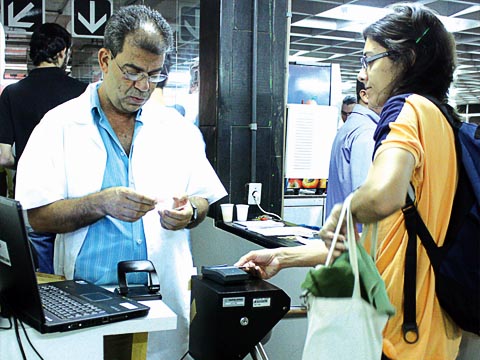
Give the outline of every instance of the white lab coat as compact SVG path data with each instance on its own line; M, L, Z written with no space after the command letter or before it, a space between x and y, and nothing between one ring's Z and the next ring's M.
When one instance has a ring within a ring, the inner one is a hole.
M83 95L65 103L48 112L33 132L18 165L16 196L25 209L35 208L58 200L79 197L101 190L106 160L106 152L100 135L91 115L91 91L96 91L97 84L91 84ZM147 103L142 110L141 118L143 125L134 142L130 172L132 186L140 193L160 199L167 199L183 194L202 197L213 203L226 195L226 191L206 158L203 139L199 130L180 116L174 109ZM159 276L163 300L179 317L176 332L168 332L169 339L163 341L154 338L161 334L149 334L149 354L155 353L155 359L180 359L188 347L189 291L190 276L195 273L189 243L188 230L169 231L162 228L157 211L151 211L143 217L148 257L154 264ZM88 226L70 233L58 234L55 243L54 266L55 272L69 279L73 278L76 259L88 230Z

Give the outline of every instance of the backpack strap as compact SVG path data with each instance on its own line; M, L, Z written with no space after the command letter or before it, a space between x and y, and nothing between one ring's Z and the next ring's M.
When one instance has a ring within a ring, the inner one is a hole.
M403 336L405 341L410 344L416 343L419 337L418 328L416 321L416 281L417 259L417 235L425 249L435 273L439 267L440 261L440 253L437 246L419 213L411 196L414 191L413 187L410 183L405 205L402 209L404 215L408 238L405 263L404 284L404 318L402 326ZM415 199L415 194L412 198Z
M409 185L406 198L406 203L402 210L404 216L408 239L405 258L404 285L404 315L402 327L403 337L406 343L413 344L417 342L419 337L418 325L416 321L416 281L417 259L417 236L419 236L429 256L432 265L434 265L433 256L437 247L417 210L415 203L415 191L411 183ZM447 116L448 112L446 108L437 100L429 96L422 95L436 105L444 115L452 126L454 125L449 116Z
M406 205L401 209L404 215L408 238L405 261L404 282L404 315L402 327L403 337L406 342L410 344L416 343L419 337L418 330L418 326L416 322L416 270L417 258L416 243L417 233L416 224L417 220L416 215L417 211L413 201L409 194L407 196Z

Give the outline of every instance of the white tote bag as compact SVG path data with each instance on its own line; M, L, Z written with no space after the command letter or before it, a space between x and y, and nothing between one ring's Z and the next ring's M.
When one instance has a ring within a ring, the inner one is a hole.
M354 285L352 298L338 298L316 297L310 294L307 298L308 316L308 330L302 360L353 360L372 360L381 359L382 351L382 333L388 319L388 315L377 311L373 306L361 297L356 245L354 230L354 225L350 209L351 195L345 200L326 263L325 267L330 263L343 219L347 215L347 237L350 262L354 276Z

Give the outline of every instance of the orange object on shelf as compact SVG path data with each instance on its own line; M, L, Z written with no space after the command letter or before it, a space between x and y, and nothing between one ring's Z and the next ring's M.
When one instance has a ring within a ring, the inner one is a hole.
M291 188L295 189L302 188L302 179L290 178L289 180L288 178L288 183L287 188Z

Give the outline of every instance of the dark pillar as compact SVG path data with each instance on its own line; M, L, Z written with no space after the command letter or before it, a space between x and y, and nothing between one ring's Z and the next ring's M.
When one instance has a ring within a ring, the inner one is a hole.
M247 203L245 185L253 180L262 183L262 194L261 205L264 210L280 214L282 205L283 189L285 90L287 35L287 0L257 0L257 32L258 52L256 64L252 64L253 52L252 48L254 23L254 0L201 0L200 5L200 78L199 115L200 127L207 145L207 154L230 196L221 202ZM252 159L252 110L252 67L257 67L256 106L257 113L256 156ZM261 213L256 207L250 205L250 214L257 215Z

